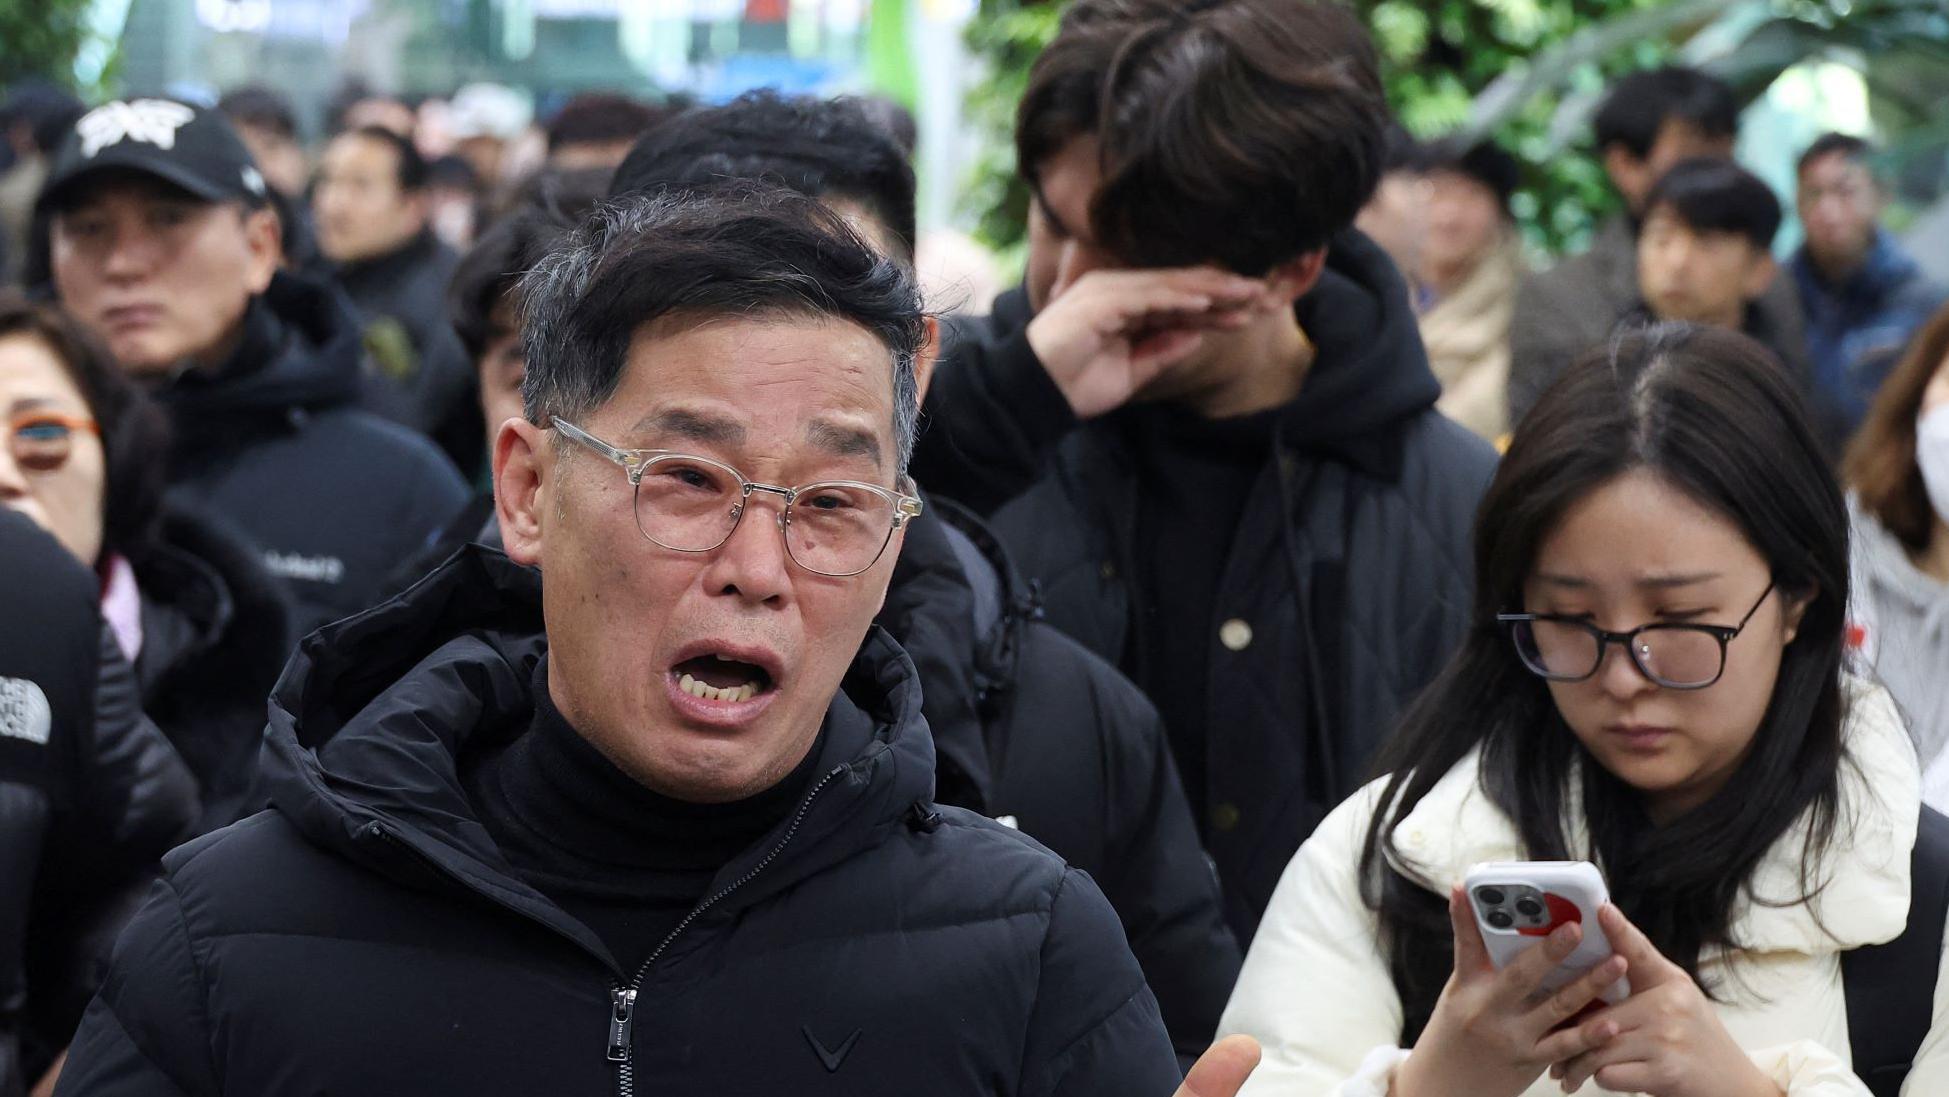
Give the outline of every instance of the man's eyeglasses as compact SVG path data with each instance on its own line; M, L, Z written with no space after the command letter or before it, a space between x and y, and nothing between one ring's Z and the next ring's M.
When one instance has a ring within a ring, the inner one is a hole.
M22 470L34 473L51 473L63 467L72 455L75 435L79 433L99 434L98 424L91 418L43 411L29 411L13 415L8 421L7 441L13 461Z
M1736 627L1654 623L1626 632L1607 632L1585 619L1555 615L1499 614L1497 621L1508 626L1518 654L1528 670L1550 681L1577 682L1592 678L1601 668L1607 647L1614 642L1624 648L1639 671L1654 684L1674 690L1698 690L1712 686L1723 676L1728 642L1740 634L1776 586L1772 581Z
M880 559L894 532L922 513L921 499L857 481L826 481L791 488L748 481L735 468L706 458L663 450L624 450L601 440L565 420L554 418L549 424L563 436L623 467L632 485L635 520L640 533L654 544L678 552L709 552L728 542L745 513L753 492L776 494L783 500L778 522L790 558L807 571L831 577L851 577L867 571Z

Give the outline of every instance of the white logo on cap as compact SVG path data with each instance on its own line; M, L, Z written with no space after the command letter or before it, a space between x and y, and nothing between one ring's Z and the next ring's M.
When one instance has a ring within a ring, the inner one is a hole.
M266 184L262 175L255 167L247 166L241 170L241 177L245 188L254 194L261 196L266 193Z
M32 681L0 676L0 738L15 738L42 745L48 742L52 724L51 708L41 688Z
M127 140L150 144L164 150L173 149L177 130L195 117L195 112L188 106L167 100L142 99L131 101L116 101L95 109L82 117L76 125L76 132L81 139L81 149L83 157L92 158L108 146Z

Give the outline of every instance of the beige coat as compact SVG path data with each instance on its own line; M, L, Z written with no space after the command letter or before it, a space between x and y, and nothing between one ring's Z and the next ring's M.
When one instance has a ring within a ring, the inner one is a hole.
M1889 697L1877 687L1859 687L1847 745L1857 766L1844 770L1839 846L1826 857L1827 887L1812 904L1772 907L1747 901L1735 917L1733 935L1751 946L1734 954L1707 952L1701 971L1732 999L1718 1009L1728 1031L1789 1097L1869 1097L1851 1070L1839 957L1841 950L1893 940L1905 926L1909 900L1909 867L1920 800L1918 765L1905 728ZM1382 788L1376 782L1336 809L1300 849L1272 898L1219 1031L1249 1033L1263 1042L1265 1060L1243 1092L1250 1097L1385 1097L1394 1071L1409 1053L1396 1048L1404 1013L1377 938L1377 918L1360 897L1356 880L1360 849ZM1442 895L1476 862L1524 858L1515 826L1480 790L1474 755L1445 776L1401 824L1397 868ZM1949 972L1936 983L1934 1024L1903 1090L1904 1097L1949 1095ZM1754 880L1757 895L1797 896L1802 828L1796 828L1762 860ZM1545 1075L1522 1097L1560 1097L1560 1089ZM1566 831L1573 848L1586 848L1579 812ZM1605 1093L1592 1082L1581 1094Z
M1437 410L1493 443L1508 433L1508 384L1510 361L1510 334L1516 291L1522 268L1522 251L1519 237L1512 229L1460 286L1420 317L1419 327L1432 369L1444 389Z

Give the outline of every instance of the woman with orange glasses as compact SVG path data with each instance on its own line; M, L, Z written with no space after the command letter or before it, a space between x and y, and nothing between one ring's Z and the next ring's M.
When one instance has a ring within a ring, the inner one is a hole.
M251 548L212 519L164 496L167 437L163 418L90 336L61 311L11 294L0 294L0 420L6 431L0 450L0 505L25 514L44 528L99 578L101 613L136 672L142 708L168 736L198 780L204 808L199 832L238 818L253 769L266 697L291 647L288 613L281 593Z

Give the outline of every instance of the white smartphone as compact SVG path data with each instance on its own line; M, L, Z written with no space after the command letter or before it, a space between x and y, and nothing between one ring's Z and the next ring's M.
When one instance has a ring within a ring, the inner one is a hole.
M1465 879L1465 889L1493 965L1500 970L1563 924L1579 922L1584 932L1577 949L1543 980L1543 988L1553 991L1565 986L1611 956L1613 951L1597 917L1608 900L1608 891L1599 870L1590 862L1501 862L1473 865ZM1617 1005L1629 996L1628 979L1621 979L1600 995L1605 1002Z

